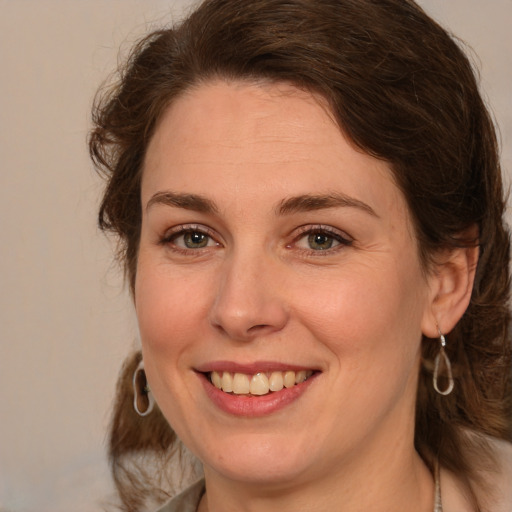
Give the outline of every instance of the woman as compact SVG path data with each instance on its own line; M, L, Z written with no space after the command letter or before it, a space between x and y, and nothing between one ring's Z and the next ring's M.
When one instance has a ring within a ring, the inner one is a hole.
M98 100L90 143L92 157L108 181L100 212L100 226L117 234L138 317L143 352L130 358L121 376L111 436L111 453L114 475L126 510L140 510L148 496L155 496L180 452L173 432L200 460L205 478L166 505L161 511L294 510L508 511L512 509L510 427L510 344L508 335L509 241L503 222L504 201L494 130L467 59L454 41L411 0L212 0L202 3L180 26L151 34L135 48L118 85Z

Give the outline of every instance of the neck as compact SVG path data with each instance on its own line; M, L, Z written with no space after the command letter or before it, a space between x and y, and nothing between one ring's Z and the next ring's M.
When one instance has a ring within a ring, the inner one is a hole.
M388 446L386 457L378 456L368 447L363 455L360 450L352 459L336 466L336 472L331 468L327 468L313 479L308 474L293 479L293 483L253 482L249 483L226 479L209 468L205 468L206 487L207 491L201 503L200 512L273 512L294 512L298 510L314 510L318 512L330 512L334 510L349 512L368 510L375 512L387 512L391 510L409 510L413 502L416 512L432 512L434 507L434 486L432 474L417 453L413 450L405 450L405 446Z

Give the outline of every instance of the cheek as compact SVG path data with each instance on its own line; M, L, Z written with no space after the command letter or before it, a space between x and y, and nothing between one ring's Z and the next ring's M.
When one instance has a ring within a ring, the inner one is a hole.
M389 266L386 272L367 268L354 268L350 271L310 288L307 293L296 289L294 294L297 316L303 319L303 323L334 352L342 356L359 355L364 352L370 352L369 358L388 357L389 350L417 350L417 343L407 341L421 340L421 320L425 303L421 288L422 280L412 268L410 272L404 272L404 268Z
M153 265L141 257L139 264L135 292L136 311L143 348L145 352L166 353L174 353L188 343L189 338L197 338L201 324L200 319L207 316L209 299L207 291L213 289L207 283L203 276L180 275L180 271L175 269L171 272L170 268L165 265Z
M160 264L153 259L140 257L135 292L136 311L141 339L143 356L149 384L157 402L164 415L176 430L181 432L186 431L183 425L190 412L187 408L194 399L187 383L191 373L190 347L197 346L198 340L207 339L203 320L207 311L205 294L199 279L183 277L175 267L171 273L168 265Z

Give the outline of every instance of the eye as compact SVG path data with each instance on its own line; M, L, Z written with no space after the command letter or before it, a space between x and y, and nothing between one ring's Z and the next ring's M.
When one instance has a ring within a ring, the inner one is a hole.
M334 245L338 245L339 242L329 235L325 233L312 233L307 236L307 242L310 249L317 250L326 250L331 249Z
M219 245L207 231L196 227L190 227L180 226L164 237L161 241L161 245L169 245L176 250L185 251L192 250L196 250Z
M331 227L326 227L319 226L317 227L305 227L301 229L301 233L297 236L293 245L298 248L303 250L315 252L328 251L333 251L342 246L352 245L352 241L348 236Z
M210 241L210 237L206 234L198 231L189 231L174 239L175 244L179 239L187 249L194 249L206 247Z

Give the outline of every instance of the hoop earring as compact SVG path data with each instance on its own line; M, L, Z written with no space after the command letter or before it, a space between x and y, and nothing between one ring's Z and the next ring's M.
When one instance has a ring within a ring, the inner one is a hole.
M439 338L441 347L435 359L433 378L433 384L435 391L441 395L445 396L450 394L454 387L454 382L451 365L450 361L445 351L446 341L444 336L438 328L439 334ZM446 377L448 380L448 384L445 390L440 390L438 380L439 378L439 371L441 364L441 358L446 370Z
M150 391L147 381L144 369L144 363L142 359L136 369L133 375L133 383L134 397L133 406L135 410L140 416L144 417L150 414L154 407L154 398Z

